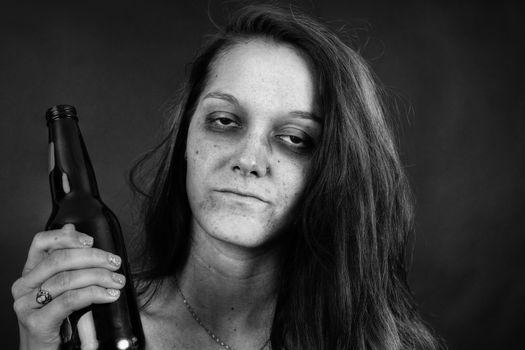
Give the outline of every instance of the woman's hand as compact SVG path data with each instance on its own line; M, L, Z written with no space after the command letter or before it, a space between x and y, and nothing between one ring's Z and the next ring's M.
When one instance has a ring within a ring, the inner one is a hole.
M12 286L12 293L14 300L14 309L18 318L20 334L20 349L26 350L33 349L37 350L58 349L61 342L60 335L60 327L65 318L74 311L79 310L92 304L110 303L118 299L121 289L125 283L124 275L114 273L120 266L121 261L120 257L99 249L92 248L93 241L92 237L77 231L72 224L67 224L61 229L41 232L35 235L29 250L28 257L21 276ZM82 339L83 342L92 342L96 343L96 339ZM52 299L46 298L46 290Z

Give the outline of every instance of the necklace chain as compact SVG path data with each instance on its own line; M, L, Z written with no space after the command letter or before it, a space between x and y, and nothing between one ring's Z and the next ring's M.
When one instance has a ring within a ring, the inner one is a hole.
M202 322L202 321L188 302L181 289L179 285L178 280L175 280L176 284L176 287L183 300L183 302L192 317L200 327L204 329L209 336L219 345L228 350L235 350L234 348L227 344L222 340Z

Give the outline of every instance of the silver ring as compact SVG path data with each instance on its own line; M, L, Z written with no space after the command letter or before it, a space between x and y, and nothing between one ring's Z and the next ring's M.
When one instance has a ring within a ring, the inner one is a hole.
M36 302L41 305L45 305L52 301L53 297L51 296L50 292L44 289L40 288L39 289L36 296Z

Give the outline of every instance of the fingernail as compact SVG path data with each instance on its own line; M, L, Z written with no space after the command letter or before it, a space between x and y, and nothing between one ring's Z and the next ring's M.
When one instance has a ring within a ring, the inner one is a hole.
M113 273L112 275L112 279L116 282L122 285L124 285L125 281L125 277L122 275L117 273Z
M92 246L94 241L93 237L84 234L82 235L81 235L79 239L82 246L86 247L90 247Z
M117 267L119 267L121 263L121 258L119 256L112 254L110 254L108 259L111 264Z
M111 296L114 297L118 297L120 295L120 291L116 289L113 289L109 288L111 289L106 289L107 293Z

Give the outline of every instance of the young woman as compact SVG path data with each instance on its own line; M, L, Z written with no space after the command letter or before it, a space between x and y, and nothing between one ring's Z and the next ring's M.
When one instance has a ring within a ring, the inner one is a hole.
M228 26L206 43L194 62L163 142L135 169L133 180L138 183L142 169L154 159L155 174L144 191L139 185L135 188L144 195L144 260L136 281L142 305L141 316L149 349L435 349L437 344L419 318L407 285L405 255L412 228L412 210L409 190L385 116L380 89L363 59L323 25L304 15L268 6L251 6L236 13ZM78 243L87 237L67 225L62 230L39 233L32 244L23 277L13 284L14 305L19 319L22 349L58 349L60 342L59 329L63 319L73 311L89 305L114 301L121 286L111 273L116 269L107 253ZM34 302L37 289L44 286L54 298L44 306ZM76 254L65 254L69 249L75 249Z

